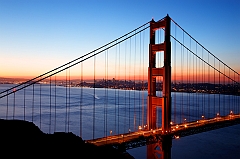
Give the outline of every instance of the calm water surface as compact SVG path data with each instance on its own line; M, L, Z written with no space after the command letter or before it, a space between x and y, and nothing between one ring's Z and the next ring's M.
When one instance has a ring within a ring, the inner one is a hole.
M7 98L0 99L0 118L17 119L32 121L45 133L51 133L58 131L72 132L86 140L106 136L112 134L118 134L130 131L137 131L139 125L146 125L146 115L147 91L120 90L99 88L98 89L88 88L70 88L38 84L23 90L19 91L11 95ZM233 126L177 139L172 141L172 150L171 154L173 159L200 159L204 158L209 159L225 159L227 158L240 159L240 125ZM172 110L173 114L172 118L174 122L179 123L185 119L189 121L199 120L203 114L207 118L215 117L218 111L222 115L228 115L230 110L240 113L239 106L240 97L225 95L209 95L198 93L172 93ZM127 151L137 159L146 159L146 147L139 147ZM12 86L8 84L6 85L0 85L0 92ZM158 117L157 125L161 128L161 117ZM161 109L158 109L157 114L161 115ZM160 91L157 95L161 95Z

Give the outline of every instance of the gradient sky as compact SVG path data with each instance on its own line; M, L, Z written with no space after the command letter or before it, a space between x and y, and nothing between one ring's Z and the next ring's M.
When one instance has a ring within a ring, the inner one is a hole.
M145 23L153 18L157 20L161 19L168 14L183 28L215 55L235 70L240 73L240 7L240 1L234 0L161 0L156 1L152 0L74 0L0 0L0 77L25 76L36 76L74 59L99 47L111 41Z

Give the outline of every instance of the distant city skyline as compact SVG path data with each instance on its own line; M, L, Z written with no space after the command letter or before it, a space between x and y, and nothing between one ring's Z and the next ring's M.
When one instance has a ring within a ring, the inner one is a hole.
M221 0L217 1L213 0L189 1L190 0L165 2L166 1L100 1L76 1L72 0L68 1L63 0L59 1L39 1L23 0L19 1L15 0L10 1L6 0L1 0L0 3L0 53L1 57L0 68L0 77L11 77L32 78L55 68L87 53L119 37L152 19L159 20L168 14L180 25L205 47L209 50L221 60L240 74L239 60L240 46L240 34L239 30L240 26L240 14L239 10L240 6L240 2L232 0L228 1ZM135 70L128 70L121 69L120 73L109 70L108 74L109 78L116 78L125 79L138 78L147 79L147 71L148 61L145 57L145 64L140 65L141 69L135 69L141 72L134 77L129 77ZM93 77L93 68L87 69L88 65L84 65L85 72L84 77L85 79ZM71 76L81 76L80 67L70 71ZM106 75L105 70L100 70L96 75L96 78L101 79ZM102 58L97 58L97 65L98 69L104 66L101 63ZM145 44L149 43L149 37L145 37ZM146 57L148 57L148 52L143 50ZM64 76L65 72L64 73L57 76ZM178 78L182 73L178 73ZM148 46L144 46L146 50Z

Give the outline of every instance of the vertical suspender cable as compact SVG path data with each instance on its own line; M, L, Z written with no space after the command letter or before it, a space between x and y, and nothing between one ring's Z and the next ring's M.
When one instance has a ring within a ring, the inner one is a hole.
M203 88L204 94L203 92L203 97L204 103L203 101L204 110L204 114L203 112L204 116L204 120L206 117L206 106L205 102L206 104L205 100L206 101L205 97L206 99L206 92L205 94L206 88L205 89L206 78L205 65L204 61L203 63L203 80L204 78L203 83ZM203 52L203 47L202 50ZM204 55L204 52L203 53Z
M106 97L107 97L106 102L107 102L106 105L106 134L107 136L108 124L108 115L107 117L108 113L108 80L106 83L107 92ZM108 79L108 49L107 51L107 61L106 64L107 62L106 68L107 66L107 74L106 79Z
M238 85L237 83L238 95L239 95L240 91L239 93L240 85L240 80L239 79L240 75L238 75ZM237 106L238 110L239 115L240 114L240 110L239 112L240 108L240 98L238 96L238 108Z
M174 40L174 79L175 83L174 81L175 89L177 85L176 72L177 74L176 65L176 40ZM176 92L174 92L174 123L176 123ZM176 24L175 27L175 38L177 38L176 35L177 34L176 31Z
M25 89L23 90L24 92L24 106L23 104L24 108L24 122L26 120L25 117L25 112L26 114L25 108L26 110L25 102L25 98L26 100L25 95ZM40 95L40 100L41 98L41 93ZM41 84L40 85L41 87Z
M218 114L221 115L220 112L220 98L221 90L220 77L220 60L219 62L219 104L218 108L219 106L218 110Z
M107 136L106 123L106 105L107 99L106 101L107 95L106 94L107 90L106 83L106 51L104 52L105 56L105 61L104 59L105 63L105 69L104 84L104 89L105 87L104 92L105 93L104 96L105 94L104 101L104 127L103 125L104 129L103 130L105 138ZM107 142L107 137L106 140Z
M187 80L187 88L186 88L188 92L189 90L189 59L188 55L189 53L187 49L186 53L187 59L186 64L187 62L187 78L186 76ZM187 93L187 115L185 119L187 119L188 122L189 120L190 115L189 110L189 93ZM191 51L191 47L190 45L190 49Z
M120 109L119 106L120 108L120 93L119 95L120 92L118 88L118 135L119 133L119 128L120 124L119 126L120 122L119 118L120 116L120 111L119 113ZM120 85L120 42L119 44L119 51L118 64L118 85Z
M224 64L224 69L223 82L223 90L224 88L223 93L223 114L225 117L225 99L226 91L225 93L226 89L225 76L226 75L225 72L225 66Z
M195 95L196 93L196 86L195 73L194 73L196 68L194 67L196 67L195 62L195 57L196 56L192 55L192 62L193 66L192 71L192 84L193 92L195 92L195 94L192 95L193 99L192 100L192 108L193 116L193 120L197 120L195 118L197 115L196 110L197 112L197 103L193 103L196 101L196 95ZM193 51L194 49L194 43L193 45Z
M215 77L215 72L217 71L214 70L214 106L213 104L214 108L213 113L214 116L212 117L214 117L216 113L215 108L215 98L216 90ZM214 59L214 67L215 69L215 57Z
M195 113L191 112L192 104L194 99L194 95L193 97L192 95L193 81L192 80L193 78L191 72L193 67L192 58L193 54L191 52L192 50L193 49L190 49L189 53L189 88L188 88L191 93L189 93L189 112L190 116L189 117L189 121L193 120L192 119L192 117L194 114ZM191 48L191 41L190 39L190 47Z
M49 85L50 91L50 100L49 113L49 135L51 131L51 97L52 99L51 90L51 76L50 79L50 87Z
M124 54L125 58L125 62L124 75L125 73L124 77L125 75L124 82L124 89L123 87L124 91L124 132L125 134L125 129L127 122L126 124L126 120L127 116L126 117L127 113L126 115L127 111L127 104L126 97L127 99L126 94L126 83L127 85L126 80L126 65L127 57L126 59L127 53L127 43L125 40L125 56ZM129 130L129 125L128 127L128 132Z
M195 81L194 76L195 78L194 74L195 66L194 55L192 55L192 62L193 66L192 71L192 85L193 91L194 93L194 89L196 89L195 85ZM192 107L193 111L192 109L193 115L193 120L195 120L196 114L195 115L196 108L196 104L194 104L195 99L195 95L193 93L192 97L193 97L192 102L193 106L192 104L193 109ZM194 43L193 46L194 47ZM194 50L194 48L192 49Z
M56 84L57 86L56 79L56 75L55 78L55 92L54 90L55 93L54 98L55 98L54 111L55 111L54 116L54 132L56 132Z
M137 125L141 125L140 117L141 111L140 107L141 109L141 99L140 101L141 97L140 82L141 84L140 80L141 82L141 74L140 76L141 72L141 50L142 52L141 45L141 32L140 35L140 47L139 45L140 51L139 50L140 53L139 58L140 62L139 71L139 78L138 82L139 80L138 84L139 86L138 90L139 98L138 99L139 103L138 106L139 104L138 108L139 120L138 118L139 124Z
M82 137L82 111L83 103L82 105L83 101L83 85L84 87L83 82L83 62L81 62L81 82L80 86L81 86L80 101L80 137Z
M33 94L32 107L32 121L33 123L34 113L34 83L33 86ZM15 96L15 92L14 95ZM15 97L13 98L15 99ZM15 101L14 104L15 105ZM15 106L13 107L15 108Z
M207 86L208 90L208 118L210 118L210 92L211 94L210 89L211 91L210 82L210 66L208 66L208 88ZM208 54L208 65L209 63L209 52Z
M42 102L41 93L42 89L41 91L42 88L40 83L39 87L40 87L40 105L39 103L40 107L39 105L40 109L40 130L41 128L41 121L42 123L41 119L42 121L42 114L41 113L42 109L41 111L42 107L42 103L41 102ZM25 89L24 88L24 90L25 90Z
M184 123L185 116L184 111L186 110L184 109L185 103L184 97L183 94L185 93L182 93L182 103L183 101L182 106L182 119ZM184 71L185 67L184 62L184 49L185 49L183 46L183 77L182 78L183 82L182 80L183 84L183 89L185 89L184 86L185 84L184 79L185 81L184 77L185 79L184 74L185 76ZM183 34L183 44L185 47L184 40L184 31Z
M15 117L15 89L14 91L14 97L13 110L13 120Z
M128 67L129 71L129 83L128 98L128 103L129 101L128 106L128 113L129 115L128 120L129 124L128 122L129 126L130 129L131 127L130 121L131 117L131 113L130 109L131 111L130 107L131 103L130 105L131 101L131 93L130 95L131 91L131 83L132 85L131 80L131 46L132 48L131 43L131 39L133 38L130 38L129 42L130 40L130 48L129 52L130 50L129 57L129 69Z
M197 119L198 119L200 115L199 114L200 111L199 106L200 108L199 101L199 97L197 92L200 90L198 90L199 88L199 82L198 78L199 80L198 75L198 60L197 56L196 57L196 67L195 71L196 69L195 73L195 77L196 81L195 80L196 84L196 96L195 94L196 98L197 112ZM196 41L196 55L197 55L197 49L198 51L197 46L198 46ZM199 65L200 67L200 63L199 61Z
M116 129L117 124L116 123L117 116L116 111L117 101L116 96L117 98L117 93L116 86L117 88L116 83L116 78L117 74L116 76L117 64L117 46L116 44L116 48L115 61L115 78L113 79L115 92L115 116L114 114L115 120L115 126L114 130L115 128L114 133L117 134ZM117 40L116 43L117 45Z
M7 97L7 104L6 117L6 121L8 118L8 96ZM24 99L25 99L25 95L24 94ZM8 90L7 93L8 94ZM25 106L25 105L24 104L24 106ZM25 109L24 108L24 110L25 110ZM25 100L24 100L24 101L25 101Z
M124 134L126 132L125 127L126 129L126 122L127 124L126 120L127 114L126 115L127 111L127 103L126 99L127 97L126 92L127 92L125 88L126 88L126 83L127 85L126 79L126 75L127 77L126 72L126 64L127 66L126 61L127 61L126 56L127 52L126 54L127 50L127 42L125 42L125 46L124 57L124 85L123 90L125 90L124 93L124 119L123 130Z
M182 45L182 53L181 51L182 58L181 56L182 62L182 89L184 89L184 77L183 79L184 73L184 48ZM183 92L182 90L182 94L181 107L181 118L180 122L182 123L182 121L184 118L184 109L183 111L184 107ZM183 44L185 47L184 42L184 31L183 34Z
M203 94L203 98L204 102L203 101L204 110L203 115L204 113L204 120L206 117L205 118L206 114L206 86L205 88L206 78L205 65L204 61L203 63L203 80L204 78L203 83L203 90L204 90ZM204 55L203 49L202 47L202 51Z
M204 62L202 61L202 82L201 86L202 92L201 90L202 96L202 117L204 117L204 110L205 112L204 106L205 108L204 103L204 92L203 94L204 84L203 86L204 82ZM202 58L203 60L203 47L202 49Z
M237 100L237 92L236 87L237 89L236 84L235 80L236 82L236 76L234 72L234 83L233 81L234 89L234 107L233 105L234 109L233 107L234 110L234 114L238 113L236 111L236 106L237 102L236 104Z
M239 113L238 108L238 106L240 106L238 101L239 97L238 95L239 95L238 91L239 87L238 88L239 82L239 75L237 74L236 80L234 80L238 82L235 82L235 88L236 94L235 98L236 96L235 107L236 112L237 110L236 114Z
M235 81L236 81L235 77L235 73L233 71L234 75L234 81L232 83L234 90L234 92L233 99L234 97L233 102L233 106L232 110L235 111L232 113L236 113L235 105L236 103L235 104L236 100L235 102L236 98L237 93L236 95L237 91L236 93Z
M233 98L232 98L232 100L230 100L230 95L231 95L231 97L233 97L234 94L231 93L230 89L231 89L231 84L230 85L231 81L230 78L233 78L230 76L230 69L229 69L229 83L228 83L229 87L228 87L228 97L229 97L229 111L232 111L232 105L233 105ZM231 104L230 104L230 101L231 101ZM231 108L230 108L231 105ZM234 90L234 89L233 89ZM232 95L231 95L232 94Z
M94 89L93 104L93 139L95 139L95 94L96 96L95 88L95 84L96 80L95 82L96 78L95 80L96 76L95 78L96 72L96 56L94 56Z
M144 125L144 33L146 32L143 32L143 41L142 39L143 45L142 44L143 48L142 61L142 90L141 88L142 94L142 128Z
M183 90L183 47L181 44L181 87ZM183 109L183 92L181 92L181 104L180 119L180 123L182 123L182 119Z
M70 91L71 87L70 76L70 69L69 67L69 71L68 74L69 72L68 77L68 86L69 84L68 91L68 133L70 130L70 108L71 107L70 103L71 105L70 101L71 103L70 98Z
M136 105L135 100L136 100L135 93L136 92L135 89L136 88L135 81L135 75L136 71L135 73L136 59L136 37L135 35L134 48L135 46L134 51L135 49L134 54L134 131L136 128L136 110L135 109ZM136 31L135 32L136 34Z
M68 93L67 95L67 89L68 85L67 82L67 69L66 71L66 75L65 88L66 88L65 91L66 95L65 100L65 133L67 130L67 114L68 116L67 111L67 103L68 105L67 100L68 98L67 97Z
M186 81L187 80L186 84L187 82L186 86L187 92L189 91L189 86L190 78L189 80L190 68L189 70L190 66L190 57L189 53L190 53L188 49L186 51L187 60L186 64L187 62L187 75L186 79L187 77ZM190 96L188 95L191 93L188 93L186 94L187 100L187 105L186 110L187 108L186 112L187 110L187 115L185 119L187 119L184 121L189 121L190 119L190 114L189 107L190 109L189 103L190 105L189 100ZM190 38L189 48L191 51L191 40Z

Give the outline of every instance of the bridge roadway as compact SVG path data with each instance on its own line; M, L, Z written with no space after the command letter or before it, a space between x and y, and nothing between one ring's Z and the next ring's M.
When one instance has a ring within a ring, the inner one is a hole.
M153 130L143 130L139 125L139 130L135 132L133 132L122 134L116 135L112 135L105 137L90 140L86 140L86 142L94 144L98 146L108 145L117 146L122 144L125 145L125 148L128 149L153 143L157 140L161 140L162 136L164 136L161 128ZM173 139L174 138L177 138L189 135L196 134L201 132L208 131L215 129L232 125L240 123L240 114L230 114L232 115L218 117L210 119L204 119L204 117L202 117L203 119L197 121L191 122L187 122L182 124L174 125L171 126L171 132L168 132L167 135L171 135Z

